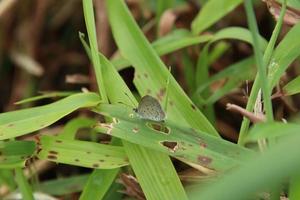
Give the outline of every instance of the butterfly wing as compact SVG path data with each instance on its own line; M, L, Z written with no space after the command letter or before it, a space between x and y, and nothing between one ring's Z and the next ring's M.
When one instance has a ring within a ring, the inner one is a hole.
M142 98L137 109L137 113L141 119L147 119L155 121L163 121L165 118L165 114L161 106L158 101L158 100L151 96L147 95L143 97Z

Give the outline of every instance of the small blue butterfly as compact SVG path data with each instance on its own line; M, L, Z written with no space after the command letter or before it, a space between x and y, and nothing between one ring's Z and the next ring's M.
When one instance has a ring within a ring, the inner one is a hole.
M134 110L141 119L143 119L155 121L159 122L164 121L165 117L166 117L164 112L160 104L157 99L149 95L144 95L146 96L142 97L140 102L137 108L134 109Z

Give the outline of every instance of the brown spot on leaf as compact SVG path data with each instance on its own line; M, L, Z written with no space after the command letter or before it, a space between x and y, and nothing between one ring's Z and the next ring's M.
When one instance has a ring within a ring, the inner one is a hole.
M207 144L201 141L199 143L200 147L205 148L207 147Z
M54 154L57 155L59 153L55 151L49 151L50 154Z
M91 154L91 152L89 151L85 152L88 154Z
M151 94L153 92L149 89L147 89L146 92L146 94Z
M178 148L178 143L173 141L165 141L161 142L161 144L169 149L169 151L173 152L174 153Z
M170 106L173 106L174 104L174 102L173 101L169 101Z
M209 165L212 161L213 160L209 157L205 156L200 156L199 154L198 159L199 164L205 166Z
M58 143L62 143L62 141L61 140L57 140L54 142Z
M79 162L81 160L77 159L74 159L75 162Z
M8 124L7 127L12 127L16 125L12 123L10 124Z
M140 79L141 78L140 74L137 74L137 78Z
M102 159L98 161L103 162L105 161Z
M98 168L99 166L99 164L93 164L94 169L95 168Z
M144 73L144 77L147 78L148 78L148 74L146 73Z
M105 157L109 157L111 156L106 154Z
M138 133L139 129L136 127L134 127L132 131L135 133Z
M48 155L48 159L55 159L53 160L57 159L57 156L53 155Z

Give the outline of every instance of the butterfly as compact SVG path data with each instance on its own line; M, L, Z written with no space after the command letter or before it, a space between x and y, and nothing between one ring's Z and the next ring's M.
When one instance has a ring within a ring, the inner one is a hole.
M134 110L141 119L143 119L155 121L160 122L164 121L165 117L166 117L164 112L160 104L157 99L149 95L144 95L146 96L142 97L140 102L139 103L138 107L134 109Z

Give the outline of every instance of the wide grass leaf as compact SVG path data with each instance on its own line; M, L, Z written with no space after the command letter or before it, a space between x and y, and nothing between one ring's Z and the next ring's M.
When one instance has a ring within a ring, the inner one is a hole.
M116 118L115 122L108 124L101 124L96 126L96 130L100 131L125 140L166 153L181 160L194 167L201 169L207 168L218 172L227 170L235 166L242 164L245 159L255 154L249 150L232 143L205 133L201 133L197 132L193 129L185 127L180 127L173 122L167 121L163 124L158 125L152 122L148 122L140 119L135 115L131 109L122 105L118 105L100 104L100 112L105 115ZM151 128L152 124L155 126Z
M40 151L37 156L41 159L46 159L51 161L90 168L109 169L117 168L128 165L128 159L122 147L102 144L91 142L65 139L55 136L42 136L40 139Z
M11 138L27 134L46 127L52 124L61 118L76 110L80 108L97 106L96 105L100 102L98 94L92 93L78 93L80 94L75 94L50 104L42 106L4 113L0 114L0 140Z
M299 142L300 138L299 129L292 136L281 140L275 145L260 155L246 162L245 165L240 168L236 168L230 173L226 175L213 184L207 185L204 189L202 185L194 186L189 195L191 200L202 199L225 200L230 200L253 199L253 196L259 192L265 192L272 187L281 187L282 181L286 181L287 177L293 177L299 173L300 162L299 151ZM282 133L286 131L285 129L281 129Z

